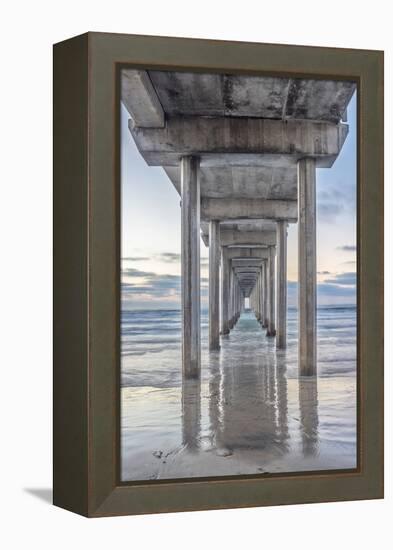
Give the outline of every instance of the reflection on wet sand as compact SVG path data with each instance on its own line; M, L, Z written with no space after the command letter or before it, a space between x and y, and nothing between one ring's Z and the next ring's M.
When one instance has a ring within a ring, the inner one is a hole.
M299 380L299 395L300 417L300 426L302 442L303 456L316 456L318 453L319 438L318 429L318 400L317 377L312 377L308 378L302 377Z
M273 342L265 337L264 332L251 313L245 313L230 335L222 339L221 352L210 352L205 348L203 354L202 380L184 380L180 386L139 390L141 395L137 396L134 388L123 388L123 479L157 479L303 471L356 467L356 422L355 406L356 384L354 377L298 378L296 364L293 360L296 355L295 343L286 350L277 353ZM141 413L139 420L135 415L139 405Z
M184 379L182 385L182 438L183 446L190 451L196 451L199 447L201 428L201 388L199 379Z
M210 429L217 453L228 456L237 450L251 451L256 450L270 450L275 449L282 453L287 451L286 440L288 436L286 390L286 382L284 369L277 366L274 354L266 355L265 360L261 361L250 355L243 354L243 359L239 364L235 364L231 358L233 351L230 346L223 348L220 355L209 357L209 407Z

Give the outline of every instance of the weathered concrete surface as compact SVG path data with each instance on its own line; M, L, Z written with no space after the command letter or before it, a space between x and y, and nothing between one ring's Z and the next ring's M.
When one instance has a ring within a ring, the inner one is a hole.
M299 118L339 122L355 89L355 83L351 82L299 79L253 75L203 74L204 73L157 71L149 71L149 75L166 113L171 116L197 115L202 116L255 117L276 119Z
M265 258L249 257L238 258L240 257L232 259L231 263L233 268L240 267L245 267L252 266L250 267L260 266Z
M252 198L297 200L297 168L293 158L290 163L285 161L286 157L282 157L280 163L274 158L268 158L264 160L264 164L260 164L265 157L258 158L250 156L246 165L243 158L243 163L235 164L235 159L232 155L230 166L228 163L217 166L210 166L205 162L201 164L201 172L200 183L202 196L210 198ZM166 166L165 171L177 190L180 191L180 173L177 166Z
M276 231L276 225L275 221L263 219L238 219L234 220L228 220L220 222L220 226L222 230L232 229L240 232L267 231ZM201 222L201 227L203 227L207 223L205 222Z
M245 246L267 246L271 244L276 244L276 225L274 220L245 219L241 220L237 219L235 220L226 220L220 222L220 233L225 246ZM201 221L201 236L206 246L209 246L209 222Z
M250 245L267 246L276 244L276 233L271 231L257 231L253 232L249 231L245 231L227 230L223 229L221 232L221 239L220 241L222 246L226 246L243 245L241 246Z
M258 278L258 289L259 309L259 320L263 325L263 322L265 314L264 310L263 293L263 272L264 264L262 264L260 270Z
M268 249L260 248L249 248L233 247L235 248L226 247L226 256L228 260L255 259L265 259L269 257Z
M219 336L219 288L220 266L220 229L218 221L211 221L210 224L209 234L210 238L209 255L209 347L213 350L219 349L220 345Z
M226 247L221 247L221 298L220 303L221 307L220 324L220 330L221 334L229 334L228 316L229 300L229 295L230 263L226 256Z
M316 336L316 169L315 160L306 158L300 161L298 166L299 188L298 256L298 299L299 321L299 371L301 375L306 376L315 375L317 371Z
M254 273L254 274L258 273L259 269L259 267L257 266L246 266L248 265L241 267L237 267L233 268L235 273L240 275L244 273Z
M123 70L121 81L121 98L132 119L131 124L136 126L143 127L163 128L165 124L165 114L158 98L155 90L146 71L140 70Z
M268 323L267 336L276 336L275 315L275 247L269 247L268 272L268 307L269 311L268 316Z
M233 161L232 154L275 155L289 156L293 160L308 157L324 158L324 166L332 164L339 153L348 133L348 126L344 124L336 124L303 120L290 120L286 121L255 118L244 119L240 118L206 118L192 117L167 118L164 128L150 128L138 127L131 123L130 130L142 156L150 166L177 166L184 155L197 155L203 160L207 154L211 163L213 155L227 155L228 165Z
M278 349L286 349L287 325L287 222L282 220L277 222L277 301L277 318L276 322L277 332L276 343Z
M200 371L200 195L198 173L199 159L194 157L184 157L181 164L182 172L182 196L181 219L181 279L182 301L182 359L183 371L185 378L199 377Z
M267 261L262 262L262 285L263 291L262 295L263 307L264 317L263 315L262 325L263 329L268 327L268 301L267 296L268 276Z
M298 214L297 201L262 200L264 199L217 199L201 198L201 219L210 221L211 219L220 220L235 220L239 218L248 219L285 219L292 222L296 222Z

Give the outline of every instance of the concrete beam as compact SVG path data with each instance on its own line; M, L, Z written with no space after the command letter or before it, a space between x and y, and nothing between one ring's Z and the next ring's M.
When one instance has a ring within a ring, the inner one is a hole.
M267 248L232 248L226 247L226 256L228 260L255 259L265 259L269 257L269 252Z
M235 274L239 274L240 275L243 273L258 273L259 269L257 266L245 266L243 267L238 267L234 268L234 270Z
M123 69L121 73L121 99L124 105L131 116L130 127L136 126L147 128L164 128L165 124L165 115L159 100L147 72L143 70Z
M245 281L247 280L252 281L250 280L254 281L257 279L257 275L254 271L254 273L251 272L249 273L236 274L237 277L239 281Z
M298 215L297 201L270 200L258 199L222 199L202 198L201 203L201 219L208 221L212 219L218 220L247 219L285 219L290 222L296 222Z
M214 166L208 166L209 160L205 157L200 174L201 196L212 198L258 198L268 200L297 200L297 161L286 156L276 155L277 158L272 158L272 154L268 156L262 155L224 155L225 163L218 162L218 155L214 156ZM164 170L177 190L180 191L180 175L178 166L165 166ZM263 158L265 165L260 165Z
M256 266L261 266L261 265L264 260L263 258L242 258L238 259L232 259L232 268L249 266L255 267Z
M249 75L237 75L180 71L165 71L150 70L149 75L156 89L165 111L171 116L182 115L209 116L253 117L277 119L284 118L323 120L335 122L339 122L356 86L354 82L333 80L291 79L281 76Z
M261 232L229 230L222 229L221 232L221 242L220 240L222 246L245 245L265 245L267 246L276 244L276 233L273 231L261 231Z
M169 166L178 164L183 155L195 155L199 156L212 155L252 154L257 155L283 155L303 157L336 157L339 153L348 133L348 125L301 120L277 120L257 118L240 118L183 116L168 118L164 128L141 128L131 124L130 129L141 153L149 165Z

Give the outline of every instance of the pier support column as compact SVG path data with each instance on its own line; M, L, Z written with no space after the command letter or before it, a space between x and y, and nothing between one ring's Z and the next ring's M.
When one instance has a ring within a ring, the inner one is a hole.
M209 346L210 350L216 350L220 348L219 337L219 297L220 249L219 236L220 226L218 221L210 221L209 228Z
M260 316L259 320L261 325L263 325L264 321L264 317L263 298L263 266L261 266L258 279L259 299L259 306Z
M263 310L264 314L263 323L263 328L268 328L268 315L269 317L268 310L268 270L267 261L263 261L262 266L263 282L262 280L263 288Z
M287 222L283 220L277 221L277 333L276 344L277 348L284 349L286 348L287 316Z
M230 271L229 262L226 255L226 251L225 247L221 247L221 317L221 325L220 332L224 335L229 333L228 318L229 287L229 279Z
M232 330L233 326L233 271L230 267L229 272L229 289L228 310L228 326L229 330Z
M267 336L276 336L275 317L275 246L269 246L268 272L268 304L269 312Z
M316 339L316 170L315 159L305 158L298 161L298 208L299 212L298 221L298 297L299 331L299 355L298 360L300 376L311 376L316 374L317 370Z
M182 357L183 377L188 378L197 378L200 373L200 196L199 173L199 158L191 156L181 158L181 261L182 319Z

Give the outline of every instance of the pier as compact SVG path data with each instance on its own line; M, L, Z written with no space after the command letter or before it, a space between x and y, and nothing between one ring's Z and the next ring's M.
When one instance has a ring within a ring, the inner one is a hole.
M140 153L148 165L162 167L179 194L181 203L182 367L184 380L199 379L201 366L200 280L200 237L209 248L209 350L220 353L220 341L234 329L248 301L261 328L261 337L274 341L277 350L285 350L287 339L287 230L289 224L298 223L298 246L299 376L315 376L317 372L316 333L316 168L331 168L341 150L349 130L346 120L346 109L355 89L355 83L349 82L189 72L123 69L121 80L121 99L130 116L129 129Z

